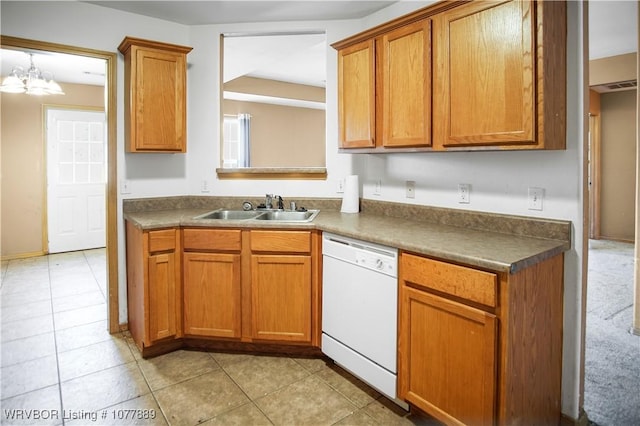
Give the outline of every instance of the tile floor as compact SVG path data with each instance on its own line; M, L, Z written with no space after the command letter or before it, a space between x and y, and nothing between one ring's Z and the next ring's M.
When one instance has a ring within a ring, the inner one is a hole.
M95 424L212 425L378 425L427 424L429 420L409 414L340 368L317 359L211 353L181 350L148 360L143 360L127 333L110 335L107 331L105 295L106 289L104 250L99 249L2 262L1 272L1 424L91 425Z

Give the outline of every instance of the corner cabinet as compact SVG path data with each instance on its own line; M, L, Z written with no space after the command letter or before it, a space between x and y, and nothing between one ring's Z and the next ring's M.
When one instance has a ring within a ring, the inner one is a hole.
M180 230L175 228L161 230L145 231L138 229L127 221L127 250L128 312L129 316L128 324L132 337L141 351L160 342L166 343L182 337L182 309L180 247Z
M484 271L403 252L400 259L399 356L399 385L398 396L446 424L499 425L524 424L556 425L560 423L562 323L563 256L559 255L513 274Z
M338 88L340 132L340 148L356 148L350 152L392 152L403 148L410 150L565 149L566 114L566 3L562 2L509 0L505 1L440 2L332 45L338 52ZM367 141L367 131L373 134Z
M117 49L124 55L125 65L125 117L126 147L128 152L186 152L186 55L193 49L188 47L134 38L126 37Z

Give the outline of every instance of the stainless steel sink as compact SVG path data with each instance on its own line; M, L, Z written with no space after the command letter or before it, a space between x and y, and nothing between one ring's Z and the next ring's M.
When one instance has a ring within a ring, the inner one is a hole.
M297 211L279 211L268 211L257 217L254 219L261 220L278 221L301 222L307 222L312 221L319 212L319 210Z
M276 210L266 210L268 211L252 210L247 211L241 210L226 210L223 209L210 212L194 217L194 219L234 220L252 220L250 219L287 222L311 222L319 212L319 210L298 211Z
M246 220L253 219L262 214L263 213L255 211L233 210L216 210L196 217L193 219L208 219L231 220Z

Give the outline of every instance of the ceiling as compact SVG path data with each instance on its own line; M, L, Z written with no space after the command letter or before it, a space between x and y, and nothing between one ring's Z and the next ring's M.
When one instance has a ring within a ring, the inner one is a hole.
M188 25L252 22L356 19L366 16L394 3L396 1L303 1L299 0L277 1L88 1L88 3ZM589 20L590 58L594 59L637 51L637 1L625 1L591 0L589 4ZM57 81L99 85L104 83L104 61L78 56L38 52L34 57L35 65L45 71L52 71ZM313 60L307 56L304 60L282 61L270 61L271 69L263 72L265 76L280 73L277 78L288 79L281 72L292 72L291 81L301 82L298 76L310 74L315 82L323 78L316 72L306 72L298 67L291 67L291 62L314 64ZM25 52L0 49L1 75L6 76L14 65L19 65L26 69L29 65L29 57ZM295 51L302 55L309 55L301 49L283 49L280 45L279 52L287 51L292 59ZM273 66L279 62L285 65L276 71ZM259 76L261 70L255 68L251 72ZM311 65L312 69L316 70L325 68Z

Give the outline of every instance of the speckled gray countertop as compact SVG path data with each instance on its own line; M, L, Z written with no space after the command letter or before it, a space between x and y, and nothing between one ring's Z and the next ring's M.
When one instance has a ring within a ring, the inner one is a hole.
M310 223L274 222L259 220L205 220L193 218L214 209L210 208L177 208L162 210L136 211L125 211L125 218L140 228L145 230L179 226L184 227L315 229L386 245L435 258L498 272L515 272L570 249L570 222L497 215L453 212L445 209L437 213L448 218L462 215L465 225L453 225L382 214L374 208L369 207L366 211L354 214L342 213L336 210L322 209L317 217ZM540 230L544 237L518 234L518 227ZM487 229L505 229L513 233L495 232L476 225L489 220L493 223L484 223ZM495 228L495 222L506 224L500 228ZM512 223L523 224L516 227Z

